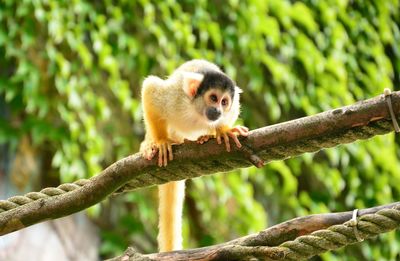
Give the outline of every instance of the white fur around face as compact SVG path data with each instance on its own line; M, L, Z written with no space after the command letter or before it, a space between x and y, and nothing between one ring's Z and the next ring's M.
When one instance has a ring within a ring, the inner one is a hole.
M223 125L229 127L233 127L240 113L240 87L238 91L237 88L232 101L231 109L223 114L219 120L215 121L209 121L206 117L204 112L202 113L198 112L194 107L189 105L190 101L188 100L175 106L182 106L186 108L186 110L179 110L184 112L178 117L170 117L170 126L174 126L174 128L169 128L169 132L171 136L175 137L174 140L181 142L183 142L183 139L195 140L203 135L214 134L216 128Z
M203 115L199 114L196 110L192 109L187 110L179 117L174 118L171 122L170 126L174 126L174 128L169 128L169 133L181 142L183 142L183 139L195 140L199 137L203 135L209 134L212 130L212 126L206 118L204 114Z

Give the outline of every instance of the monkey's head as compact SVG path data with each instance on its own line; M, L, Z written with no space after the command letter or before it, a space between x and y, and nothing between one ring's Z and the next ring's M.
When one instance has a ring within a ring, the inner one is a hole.
M235 96L242 92L240 88L225 74L219 71L203 71L205 72L194 73L190 72L190 73L185 72L183 78L184 76L183 88L186 94L191 100L196 111L211 125L216 124L219 120L224 118L225 114L230 111L234 102L236 101Z

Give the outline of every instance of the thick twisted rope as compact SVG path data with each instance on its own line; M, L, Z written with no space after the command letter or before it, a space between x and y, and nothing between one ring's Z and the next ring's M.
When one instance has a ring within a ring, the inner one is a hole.
M109 260L116 261L126 260L133 261L163 261L169 260L182 261L201 260L205 261L228 260L297 260L304 260L327 251L338 249L347 245L357 243L380 234L400 227L400 203L397 202L392 204L361 210L362 214L357 218L354 214L352 220L351 213L347 212L313 215L300 218L296 218L267 229L258 233L233 240L222 244L194 249L148 254L144 255L139 253L132 248L128 248L123 255ZM293 239L284 240L289 237ZM299 236L304 233L309 234Z
M55 188L53 187L44 188L39 192L30 192L22 196L17 196L11 197L6 200L0 200L0 213L7 211L32 202L39 199L42 199L51 197L64 194L77 189L88 183L90 181L87 179L76 180L74 183L66 183L62 184Z
M394 130L390 120L381 120L377 122L370 122L367 126L357 127L350 129L336 131L327 136L313 137L291 143L274 144L269 147L262 148L250 156L256 155L266 163L276 160L282 160L306 153L316 152L322 149L329 148L363 139L368 139L374 136L388 133ZM141 187L164 183L169 181L181 179L198 177L217 172L224 172L239 168L248 167L250 159L243 153L237 153L235 158L228 160L224 157L213 159L211 163L208 161L204 162L200 159L199 161L191 161L182 166L181 170L175 169L164 171L157 171L155 175L148 177L133 179L119 190L126 191L134 190Z
M320 137L311 139L307 141L302 141L292 145L271 147L264 152L260 157L268 161L278 160L309 152L315 152L325 148L333 147L341 144L353 142L358 139L367 139L376 135L383 134L392 131L392 123L388 120L372 123L368 126L364 126L353 130L341 133L337 133L329 137ZM44 188L39 192L30 192L23 196L17 196L11 197L6 200L0 200L0 213L7 211L32 202L36 200L64 194L77 189L91 181L87 179L83 179L70 183L62 184L55 188L53 187ZM191 162L191 167L188 171L193 177L197 176L201 176L209 172L216 171L224 171L227 169L234 169L239 164L247 158L243 158L233 162L225 162L225 160L218 159L214 160L212 166L195 162ZM137 178L131 181L120 190L132 190L141 187L164 183L184 176L177 175L176 172L167 172L161 176L156 176L152 175L145 179Z
M276 260L303 260L322 253L328 251L337 249L347 245L360 242L357 238L357 232L362 239L367 239L386 232L399 228L400 224L400 205L398 205L391 209L384 209L372 214L367 214L358 218L357 219L356 230L354 229L353 222L349 221L341 225L335 225L323 230L319 230L314 232L309 235L301 236L292 241L285 242L277 248L282 248L285 257Z

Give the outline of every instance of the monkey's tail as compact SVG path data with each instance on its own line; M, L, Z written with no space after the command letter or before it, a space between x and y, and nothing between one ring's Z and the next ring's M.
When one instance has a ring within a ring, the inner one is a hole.
M180 181L175 181L164 184L158 187L159 191L159 226L158 243L160 252L176 250L182 249L182 215L184 198L185 186L185 181L184 180Z

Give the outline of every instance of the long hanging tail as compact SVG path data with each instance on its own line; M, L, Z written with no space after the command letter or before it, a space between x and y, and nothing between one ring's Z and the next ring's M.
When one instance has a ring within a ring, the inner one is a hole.
M183 180L181 181L176 181L167 183L159 186L159 226L158 243L160 252L170 251L182 249L182 215L184 198L185 186L185 181Z

